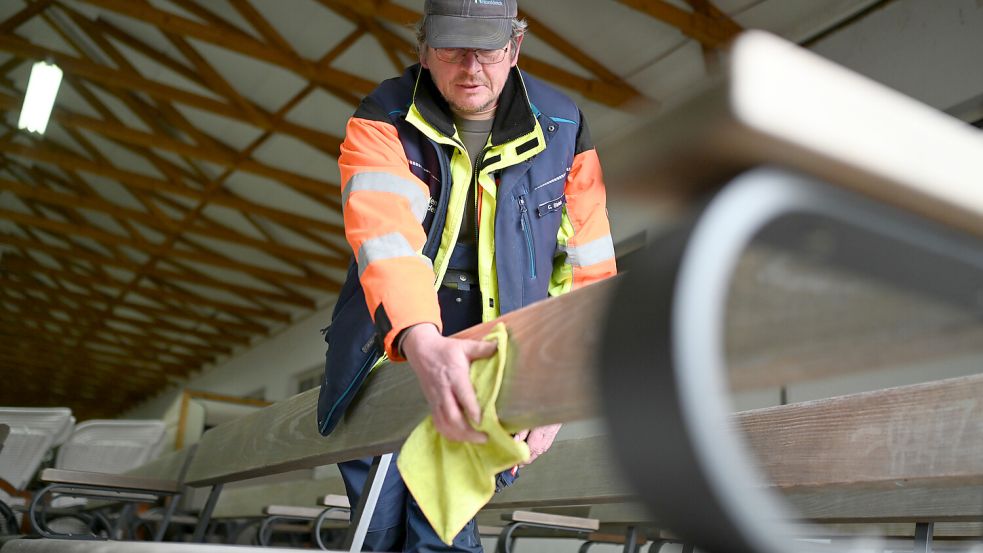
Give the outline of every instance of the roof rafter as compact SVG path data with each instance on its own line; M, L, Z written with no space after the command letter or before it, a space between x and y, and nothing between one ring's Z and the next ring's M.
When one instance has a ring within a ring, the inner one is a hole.
M711 48L720 48L726 45L739 33L741 28L728 19L722 19L703 14L698 11L691 12L680 8L664 0L616 0L627 6L650 16L676 28L685 35Z

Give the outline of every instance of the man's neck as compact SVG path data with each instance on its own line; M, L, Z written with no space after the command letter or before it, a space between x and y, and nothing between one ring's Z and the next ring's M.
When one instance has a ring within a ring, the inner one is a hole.
M496 112L497 104L481 112L462 112L451 107L454 117L467 120L486 120L494 118Z

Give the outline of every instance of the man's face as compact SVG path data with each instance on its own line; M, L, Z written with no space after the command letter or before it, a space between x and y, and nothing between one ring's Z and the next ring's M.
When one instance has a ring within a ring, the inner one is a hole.
M504 59L498 63L484 65L478 62L472 50L458 63L449 63L438 58L433 48L427 46L421 60L422 66L430 71L433 81L454 112L458 115L467 118L484 118L493 114L500 94L507 80L510 69L518 62L518 52L522 37L520 36L513 52L513 44L509 45Z

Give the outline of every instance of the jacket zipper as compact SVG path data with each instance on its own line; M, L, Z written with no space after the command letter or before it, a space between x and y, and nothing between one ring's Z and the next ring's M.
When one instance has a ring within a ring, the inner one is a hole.
M348 387L336 401L319 425L319 431L323 433L327 424L340 403L353 391L353 387L359 380L362 374L377 361L378 357L376 349L373 345L376 339L373 337L362 347L362 351L369 354L365 361ZM368 351L366 351L366 346L369 346Z
M530 278L536 279L536 271L534 253L534 248L531 225L529 218L526 202L526 197L523 195L518 197L518 201L520 212L520 222L525 238L529 261L529 268Z
M479 170L487 152L487 147L478 155L473 171L474 203L474 236L476 249L478 244L479 226L479 218L478 199L480 194L479 190L480 186L478 182L479 174Z
M449 200L449 189L445 184L447 180L449 172L449 162L443 149L440 144L435 144L435 148L442 172L440 196L436 210L435 216L428 234L423 250L424 254L432 260L436 259L436 250L434 246L442 234L442 230L446 221L446 211Z

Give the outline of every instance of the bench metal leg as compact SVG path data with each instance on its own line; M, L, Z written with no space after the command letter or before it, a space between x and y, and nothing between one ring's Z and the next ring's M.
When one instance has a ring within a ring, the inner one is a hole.
M162 541L171 519L182 496L179 494L170 497L162 519L156 531L153 536L153 541L158 542Z
M199 520L192 538L192 542L197 543L203 543L210 521L211 515L213 511L224 484L217 484L213 486L205 505L199 516Z
M635 553L637 546L636 544L637 540L637 528L634 526L628 526L626 530L625 536L624 553Z
M514 546L515 539L513 535L516 529L523 525L520 523L513 523L506 526L503 532L500 533L496 546L496 553L510 553Z
M390 453L374 458L368 474L364 488L360 497L358 506L352 512L351 525L343 548L353 552L361 551L370 523L394 454Z
M914 544L913 553L932 553L932 541L934 530L934 523L929 522L927 523L917 523L915 529Z
M345 512L350 511L345 508L329 507L324 510L317 518L314 522L312 530L312 537L313 541L318 548L327 552L328 548L321 536L321 527L329 515L336 512Z

